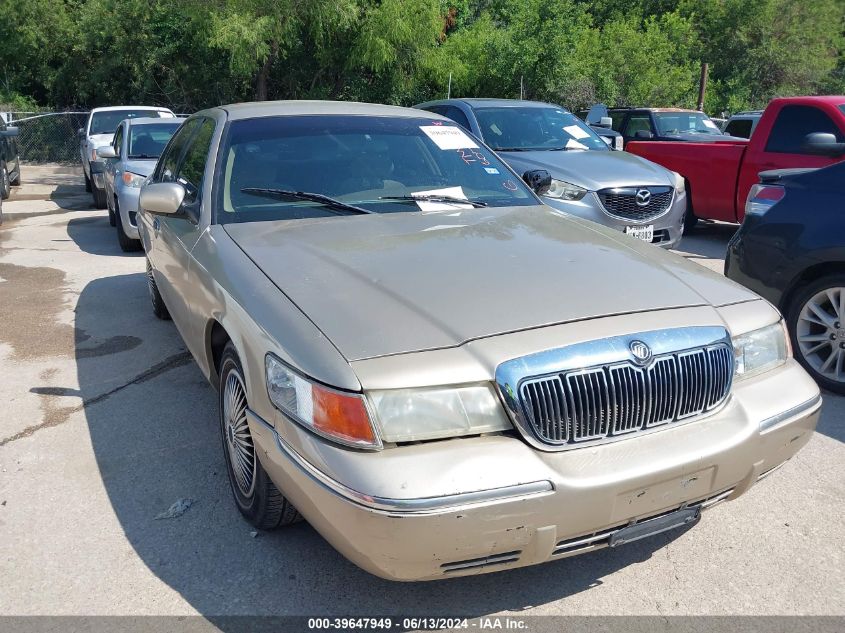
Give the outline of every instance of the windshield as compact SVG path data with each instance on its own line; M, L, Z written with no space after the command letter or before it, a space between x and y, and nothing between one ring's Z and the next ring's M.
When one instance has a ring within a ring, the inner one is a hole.
M576 116L560 108L548 107L512 107L487 107L475 109L475 114L485 140L494 150L501 151L559 150L597 150L608 151L608 146L603 140Z
M178 123L144 124L130 126L130 134L128 152L128 159L158 159L171 137L179 127L179 122Z
M217 221L223 223L333 216L338 212L320 201L296 199L289 195L269 196L267 189L327 196L370 212L380 213L458 210L471 205L440 200L416 201L412 197L424 195L468 199L480 206L511 206L540 204L529 189L490 151L475 141L456 124L427 118L322 115L265 117L231 122L221 156Z
M173 117L170 113L164 111L146 110L137 110L127 109L125 110L102 111L93 113L89 133L89 135L102 134L113 134L120 123L125 119L151 117L151 118L164 117Z
M657 122L657 127L659 135L686 134L699 134L722 135L717 125L705 114L698 112L655 112L654 115Z

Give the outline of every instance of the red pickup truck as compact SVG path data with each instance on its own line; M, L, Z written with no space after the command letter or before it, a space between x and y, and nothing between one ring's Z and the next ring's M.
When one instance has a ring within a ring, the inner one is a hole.
M758 173L774 169L822 167L845 159L845 96L775 98L769 103L749 140L726 139L707 143L660 141L630 141L626 150L676 171L685 178L688 202L686 228L692 228L699 218L736 222L742 222L746 199L751 186L758 182Z

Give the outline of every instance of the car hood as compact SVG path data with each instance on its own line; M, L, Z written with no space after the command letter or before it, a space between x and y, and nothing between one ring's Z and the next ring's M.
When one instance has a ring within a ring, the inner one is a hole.
M91 147L95 148L111 144L114 136L112 132L111 134L97 134L88 136L88 142Z
M153 172L157 163L157 159L129 159L124 163L125 171L131 172L143 176L147 176Z
M673 185L673 180L669 171L663 167L633 154L618 151L580 150L557 151L499 152L499 156L505 160L520 176L526 171L536 169L546 169L554 179L562 180L594 191L610 187L650 185Z
M316 219L226 224L223 228L257 267L317 325L349 361L459 345L468 341L505 333L609 315L703 305L720 305L756 299L756 295L703 267L618 233L540 205L529 207L488 208L430 213L401 213Z

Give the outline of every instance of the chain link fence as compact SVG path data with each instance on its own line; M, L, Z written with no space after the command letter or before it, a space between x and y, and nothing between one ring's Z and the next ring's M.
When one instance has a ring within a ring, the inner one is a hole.
M75 163L80 162L78 130L84 126L89 112L73 111L75 112L17 112L3 113L8 124L20 128L17 140L21 161L33 163Z

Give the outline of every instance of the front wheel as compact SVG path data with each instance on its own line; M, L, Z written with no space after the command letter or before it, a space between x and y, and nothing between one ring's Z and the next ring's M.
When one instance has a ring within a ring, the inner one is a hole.
M11 191L11 185L10 181L7 166L5 162L0 165L0 196L3 199L8 199L10 195Z
M98 209L107 209L107 196L105 190L99 188L94 184L92 182L92 194L95 206Z
M224 349L220 360L219 405L221 438L231 487L236 504L242 515L255 527L264 530L270 530L296 522L301 518L295 507L283 496L270 479L257 457L247 418L248 401L246 384L241 364L233 344L229 342Z
M839 274L819 279L798 290L787 309L787 323L796 359L813 377L821 387L836 393L845 394L845 275Z
M148 287L151 302L153 311L156 317L162 320L168 320L171 318L168 310L158 289L150 262L147 259L146 267Z
M139 239L134 239L127 236L125 232L120 213L119 208L115 208L114 211L110 210L110 215L114 217L119 245L123 252L135 252L141 250L141 243Z
M693 210L692 202L690 193L687 190L687 204L684 217L683 234L687 234L693 230L697 226L699 219L694 213Z

